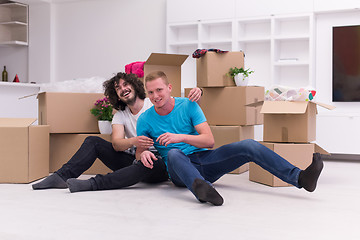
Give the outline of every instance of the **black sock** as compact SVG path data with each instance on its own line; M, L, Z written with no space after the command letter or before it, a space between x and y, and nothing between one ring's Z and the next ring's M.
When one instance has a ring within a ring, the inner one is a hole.
M67 188L66 182L56 173L53 173L53 174L45 178L45 179L38 183L32 185L32 188L35 190L45 189L56 188L62 189Z
M193 188L194 193L200 202L209 202L214 205L217 206L219 206L223 204L223 199L219 193L213 187L203 180L198 178L196 179L195 179L192 185L192 190Z
M81 180L73 178L71 178L66 181L67 186L68 186L71 193L83 191L89 191L93 190L92 187L90 180Z
M311 164L304 170L300 172L299 179L299 184L306 190L310 192L313 192L316 188L317 182L321 172L323 168L323 162L321 158L321 154L319 153L314 153L313 156L313 160Z

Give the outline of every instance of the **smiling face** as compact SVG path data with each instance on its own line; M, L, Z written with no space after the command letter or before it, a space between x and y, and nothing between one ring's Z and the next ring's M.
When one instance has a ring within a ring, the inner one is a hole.
M118 84L115 85L115 89L118 96L121 101L128 105L132 105L136 100L136 93L134 89L131 84L130 84L123 79L120 79L118 83Z
M171 98L171 91L172 87L171 84L166 84L164 80L161 78L156 78L156 79L146 82L146 88L148 96L150 100L154 105L155 109L160 109L169 106Z

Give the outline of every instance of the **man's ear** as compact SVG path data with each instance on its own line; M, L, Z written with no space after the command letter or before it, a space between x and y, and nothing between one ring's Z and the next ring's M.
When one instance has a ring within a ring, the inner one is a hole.
M169 82L168 86L170 93L172 90L172 86Z

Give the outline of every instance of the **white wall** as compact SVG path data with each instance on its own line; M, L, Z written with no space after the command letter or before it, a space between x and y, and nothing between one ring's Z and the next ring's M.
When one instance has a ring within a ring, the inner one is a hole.
M59 81L96 76L108 78L120 71L124 71L126 64L136 61L145 61L152 52L165 52L165 46L166 6L166 0L105 0L99 1L91 0L60 3L53 3L52 30L52 49L53 53L52 60L52 81Z
M360 136L360 103L355 102L347 103L332 103L332 26L360 25L360 10L353 11L342 11L331 13L316 14L316 87L318 92L316 97L317 101L334 105L337 108L331 111L318 108L319 113L317 120L317 142L328 151L332 153L343 153L360 154L360 149L358 145L358 136Z
M28 82L45 83L50 82L51 76L51 20L51 4L44 2L38 2L30 5L29 10L29 58L28 62L29 68Z

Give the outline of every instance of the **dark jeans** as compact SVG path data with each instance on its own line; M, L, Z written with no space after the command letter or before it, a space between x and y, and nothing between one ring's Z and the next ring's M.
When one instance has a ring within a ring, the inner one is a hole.
M124 188L135 184L141 181L149 183L156 183L168 180L168 175L165 163L158 157L159 160L155 161L153 169L146 168L140 161L135 161L135 156L129 153L120 151L119 152L114 150L111 143L97 136L88 136L79 149L68 162L61 167L56 173L60 175L65 181L70 178L77 178L84 172L91 167L97 157L109 168L114 172L103 175L98 174L98 175L90 179L94 190L102 190Z

